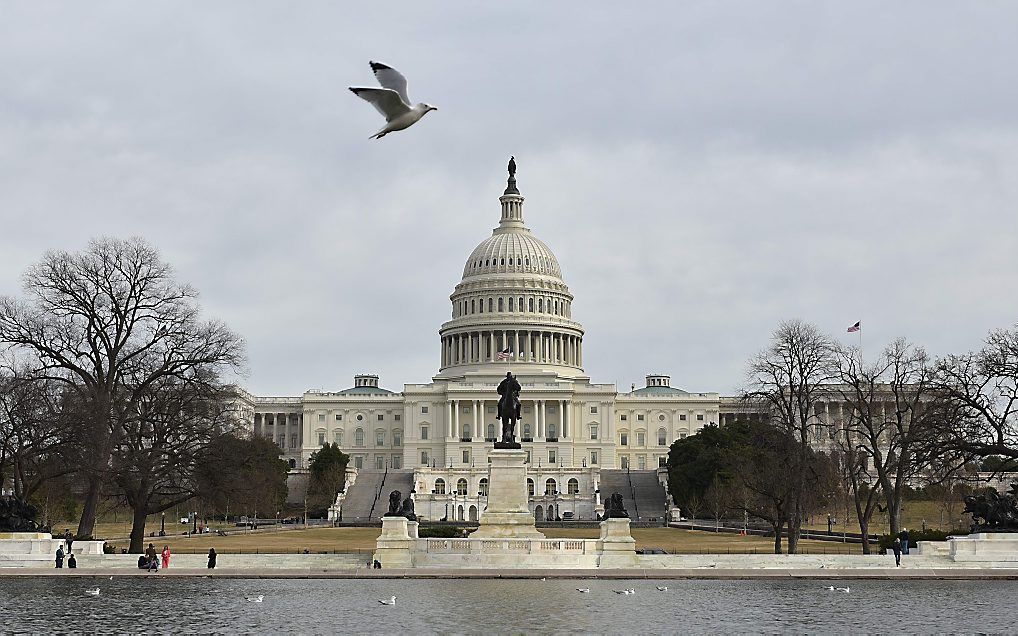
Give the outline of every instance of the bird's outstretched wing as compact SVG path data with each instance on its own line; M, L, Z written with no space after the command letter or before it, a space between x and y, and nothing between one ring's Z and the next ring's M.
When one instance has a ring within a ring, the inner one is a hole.
M359 97L370 103L389 121L390 121L410 111L410 106L402 100L400 96L395 90L384 88L348 87L352 92Z
M407 105L411 104L410 100L407 93L407 80L403 75L391 67L382 63L371 61L370 66L377 80L382 87L396 91L401 98Z

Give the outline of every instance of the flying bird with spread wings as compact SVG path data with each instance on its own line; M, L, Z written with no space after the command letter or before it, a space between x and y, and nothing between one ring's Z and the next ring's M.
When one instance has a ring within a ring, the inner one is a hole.
M370 138L379 139L389 133L406 129L418 121L427 113L438 108L426 103L412 105L407 94L407 80L403 75L391 67L382 63L371 61L370 66L382 88L364 87L348 87L354 94L372 104L386 119L387 124Z

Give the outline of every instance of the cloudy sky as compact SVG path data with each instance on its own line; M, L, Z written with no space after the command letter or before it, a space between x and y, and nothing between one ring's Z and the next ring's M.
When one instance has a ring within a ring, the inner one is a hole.
M308 388L347 388L356 372L377 372L389 389L430 380L439 363L438 326L451 315L449 297L470 251L496 226L507 157L516 155L527 223L556 253L575 298L574 315L585 327L585 367L594 381L641 385L646 372L669 372L675 385L692 390L731 392L743 384L745 363L783 318L808 319L849 342L845 327L862 319L867 351L902 335L938 354L975 348L988 330L1018 321L1018 82L1016 78L1018 4L1001 2L667 2L657 3L499 2L336 3L332 2L26 2L0 2L0 294L20 294L20 274L49 248L80 250L93 235L144 236L195 287L207 314L226 320L249 344L245 386L261 395L295 395ZM409 76L411 97L440 107L408 131L369 141L382 122L373 109L346 91L347 85L372 85L369 59L385 61Z

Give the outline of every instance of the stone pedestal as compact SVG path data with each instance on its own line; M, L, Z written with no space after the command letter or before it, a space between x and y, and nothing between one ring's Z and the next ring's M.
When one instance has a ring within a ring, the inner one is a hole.
M410 523L414 523L412 530L416 538L417 532L417 522L409 522L405 517L399 516L382 518L382 531L376 542L376 550L372 559L379 561L383 568L407 568L413 566L412 551L417 540L410 535Z
M527 474L525 462L526 458L526 451L515 449L495 449L490 452L490 472L486 510L481 514L478 530L471 534L470 538L502 538L545 539L544 535L536 529L534 516L530 511L526 484Z
M959 537L952 537L948 539L948 554L953 561L960 562L1007 562L1018 563L1018 533L1002 533L988 532Z
M600 536L595 547L600 555L599 567L606 568L632 568L637 567L637 562L635 548L636 543L630 532L630 520L626 518L609 518L600 523Z

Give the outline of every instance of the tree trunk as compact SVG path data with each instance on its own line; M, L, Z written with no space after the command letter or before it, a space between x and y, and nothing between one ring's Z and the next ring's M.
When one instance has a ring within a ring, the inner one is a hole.
M860 526L862 546L862 552L865 556L871 554L871 548L868 533L868 519L860 519Z
M780 522L776 524L771 524L774 531L774 554L782 554L782 530L784 526L784 522Z
M801 528L802 519L797 514L796 518L790 520L788 525L789 529L788 538L788 554L796 554Z
M143 505L139 505L134 509L132 529L130 535L130 543L129 552L132 554L141 554L144 550L145 527L147 516L147 507Z
M96 522L101 491L101 480L94 476L89 478L88 487L83 505L76 536L79 539L88 539L93 536Z

